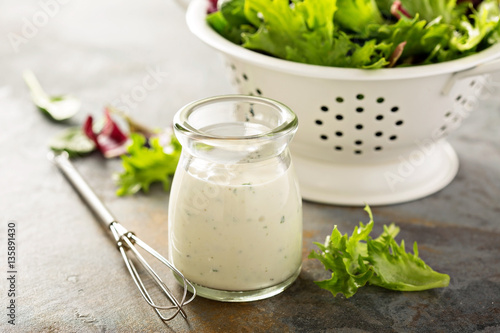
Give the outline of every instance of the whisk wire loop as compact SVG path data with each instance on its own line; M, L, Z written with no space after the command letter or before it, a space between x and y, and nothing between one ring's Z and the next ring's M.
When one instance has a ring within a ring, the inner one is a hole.
M134 255L137 260L157 285L169 299L173 305L169 306L162 306L155 304L145 286L132 261L127 257L126 264L133 279L147 303L156 310L167 310L175 308L177 309L172 318L173 318L179 311L184 318L187 318L185 312L182 308L182 306L187 304L193 300L195 296L195 294L186 302L187 288L184 288L183 296L180 302L175 299L172 292L135 247L134 244L138 245L163 263L163 261L167 262L162 256L155 251L151 252L152 249L132 233L128 232L126 235L122 235L120 239L127 246L124 252L126 256L126 250L130 250ZM169 268L174 268L168 263L168 264ZM189 285L194 289L188 282L185 286Z
M121 236L123 246L119 248L126 266L134 282L138 288L141 294L148 304L152 307L162 320L167 321L172 319L180 312L183 317L187 319L187 316L181 307L185 304L184 298L178 303L172 295L170 291L158 276L145 261L145 260L137 251L130 240L125 236ZM156 283L173 304L169 306L162 306L156 305L143 282L136 268L134 263L127 254L127 250L131 250L140 264L145 268L147 273L151 276ZM175 309L177 310L168 317L163 316L159 310L169 310L171 309Z

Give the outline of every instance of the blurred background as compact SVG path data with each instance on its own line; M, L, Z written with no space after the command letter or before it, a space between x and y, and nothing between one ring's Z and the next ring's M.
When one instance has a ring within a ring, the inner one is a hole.
M201 44L188 30L184 18L184 10L173 0L151 0L146 2L126 0L122 1L112 0L103 2L94 0L0 0L0 99L25 97L28 93L22 78L22 71L28 68L33 71L49 94L72 93L82 100L83 106L79 121L89 113L101 112L104 105L110 103L127 108L133 116L152 126L168 126L175 111L183 105L195 99L215 94L226 93L231 89L225 79L222 63L215 52ZM171 69L183 67L182 75ZM28 103L24 112L34 112ZM198 63L202 54L205 63ZM166 102L173 107L165 108ZM3 114L3 122L8 121Z

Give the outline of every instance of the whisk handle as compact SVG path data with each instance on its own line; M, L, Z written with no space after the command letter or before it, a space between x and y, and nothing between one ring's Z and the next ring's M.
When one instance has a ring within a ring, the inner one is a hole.
M66 152L49 155L49 159L54 163L69 181L98 218L108 227L111 223L116 221L116 219L102 202L71 162Z

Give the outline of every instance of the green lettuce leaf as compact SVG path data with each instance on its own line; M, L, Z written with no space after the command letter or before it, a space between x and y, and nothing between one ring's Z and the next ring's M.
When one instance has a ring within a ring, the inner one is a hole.
M442 17L441 21L445 23L450 23L457 17L464 13L467 7L465 6L459 6L460 10L461 11L457 11L457 4L456 0L421 0L417 1L413 0L401 0L402 5L413 17L418 14L422 19L429 22L434 20L439 17Z
M76 127L71 127L64 130L60 132L49 141L49 146L52 151L60 153L60 152L65 151L68 153L69 157L73 157L80 156L90 153L96 149L94 142L87 137L80 126Z
M379 44L390 45L390 53L394 52L397 46L404 42L405 44L401 58L404 59L400 64L417 62L424 63L431 63L433 58L429 58L433 51L447 46L452 33L449 25L440 23L439 20L429 23L425 20L421 20L418 15L414 19L409 19L403 16L397 23L390 25L381 25L368 27L366 39L375 39ZM387 59L391 54L383 54Z
M391 16L391 7L394 1L395 0L375 0L377 6L382 15L382 16L387 17L387 18Z
M229 23L233 25L243 25L250 24L246 17L244 11L244 6L245 0L223 0L218 2L220 9L220 11Z
M337 10L336 0L314 0L294 1L291 7L287 0L245 0L245 15L255 25L260 25L255 33L243 33L244 47L255 50L284 59L303 63L327 66L367 68L382 68L389 63L384 57L387 53L387 44L377 44L375 40L366 42L353 41L351 36L341 31L335 30L333 18Z
M130 195L142 190L147 193L151 184L155 182L161 182L164 188L167 192L170 186L171 178L175 172L179 159L181 151L181 146L173 134L170 135L170 143L167 145L161 145L159 137L154 137L149 140L150 147L145 146L146 139L142 134L132 133L131 136L132 142L127 148L127 155L121 155L123 171L117 175L117 183L119 187L115 193L120 196Z
M436 272L426 264L423 260L418 257L418 249L416 241L413 246L413 254L405 252L405 244L403 240L399 247L394 238L388 235L384 235L381 239L376 241L368 240L368 259L375 272L369 283L378 286L393 290L408 291L418 291L449 286L449 275Z
M335 20L342 28L357 32L363 31L368 24L382 24L383 20L382 16L376 4L375 0L337 0L337 5L339 9L335 15Z
M403 240L399 246L394 239L401 230L393 224L384 227L384 232L378 237L373 239L369 236L373 228L374 222L370 208L366 205L365 210L369 213L370 221L366 226L361 221L349 238L347 234L342 235L335 225L331 235L327 237L324 244L315 243L320 250L311 252L308 258L317 259L324 265L325 269L331 271L331 277L326 280L314 282L320 287L329 291L335 296L340 293L347 298L352 297L358 289L367 283L388 289L403 291L414 291L445 287L449 284L449 276L434 271L419 258L417 245L415 242L413 248L414 254L406 253Z
M329 59L334 51L333 26L333 16L336 10L335 0L329 1L306 0L294 2L294 6L290 6L288 0L245 0L245 14L253 24L259 27L255 34L243 34L243 47L264 52L284 59L320 65L328 65Z
M468 1L457 4L455 0L401 0L402 8L408 16L391 13L394 0L224 0L219 2L220 11L207 15L207 22L220 34L233 42L246 48L282 59L309 64L325 66L373 69L386 67L416 65L443 62L467 56L485 49L500 41L499 5L497 0L483 0L476 10Z
M343 294L347 297L353 296L360 287L364 286L373 274L373 270L366 265L360 256L358 248L350 249L353 244L349 244L347 233L343 236L338 230L336 226L330 236L326 239L325 244L315 243L321 250L318 252L312 252L308 257L320 260L327 270L333 271L330 279L321 281L314 281L318 286L330 291L334 297L339 293Z
M494 0L490 1L485 1L480 4L476 12L473 8L473 12L470 16L472 20L470 21L465 17L461 19L458 29L455 33L450 42L451 47L463 52L475 49L487 35L499 28L500 8L498 2Z
M211 27L221 35L234 43L239 44L243 44L242 34L246 32L251 33L255 32L256 30L245 17L244 10L244 6L245 0L230 0L228 1L222 1L220 7L219 11L212 13L207 16L207 21Z

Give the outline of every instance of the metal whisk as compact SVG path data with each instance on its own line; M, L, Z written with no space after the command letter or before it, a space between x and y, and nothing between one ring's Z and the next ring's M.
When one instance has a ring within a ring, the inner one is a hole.
M135 236L133 232L129 231L116 221L115 217L111 213L100 200L91 188L72 164L67 153L64 152L60 154L49 153L49 158L57 166L70 182L83 199L103 224L110 229L129 272L143 297L146 301L156 312L163 321L168 321L172 319L179 313L185 318L188 318L182 307L192 301L196 295L195 287L167 260L152 248ZM179 302L171 291L135 247L137 245L149 253L174 272L176 276L182 283L184 288L182 298ZM130 251L136 259L170 301L173 305L161 306L156 304L153 300L142 280L138 272L134 263L129 256ZM170 316L166 317L159 310L175 310ZM192 297L186 300L188 288L193 292Z

